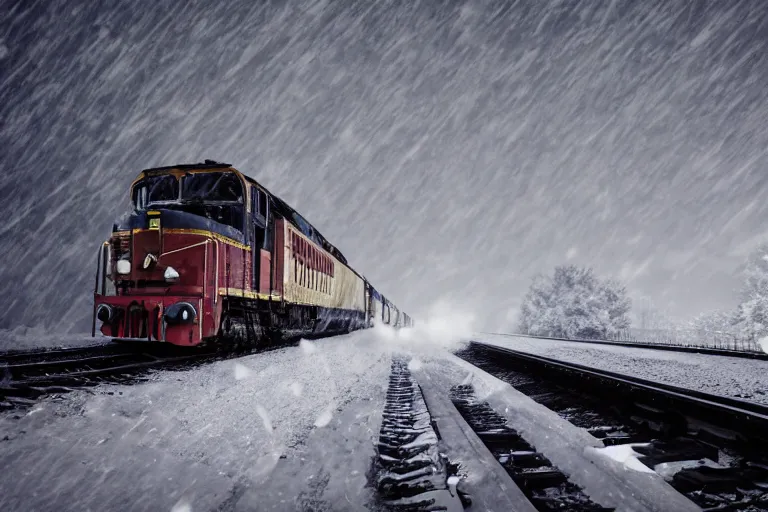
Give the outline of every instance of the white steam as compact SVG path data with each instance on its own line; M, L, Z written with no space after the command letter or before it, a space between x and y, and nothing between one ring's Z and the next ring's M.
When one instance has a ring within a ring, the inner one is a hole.
M465 308L446 302L438 302L431 307L426 317L414 319L414 326L410 328L395 329L390 326L377 322L374 326L374 333L380 341L391 345L395 348L406 348L415 350L426 349L430 351L434 349L456 350L472 338L474 316L466 312Z
M768 353L768 336L767 336L758 340L758 342L763 352Z

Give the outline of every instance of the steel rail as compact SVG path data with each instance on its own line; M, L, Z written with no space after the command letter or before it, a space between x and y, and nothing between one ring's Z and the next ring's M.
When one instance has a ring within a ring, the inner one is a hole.
M10 383L26 386L38 386L44 383L59 383L63 381L74 380L103 375L110 375L119 374L129 371L154 367L159 367L164 365L194 360L202 360L203 354L164 358L156 358L148 360L114 366L109 366L102 368L92 368L63 373L29 377Z
M512 333L481 332L478 334L483 334L512 337L540 339L578 343L627 347L666 351L690 353L752 359L764 360L768 361L768 353L764 353L749 351L716 348L714 347L700 347L659 343L588 339L579 339L522 334Z
M74 366L79 364L103 361L110 359L117 359L135 357L137 354L126 352L122 353L95 355L79 358L67 359L61 359L49 361L38 361L23 363L5 365L5 369L11 371L18 370L61 367Z
M672 403L675 407L675 412L698 418L707 423L727 428L744 437L758 439L764 442L768 441L768 406L734 398L712 394L628 375L523 352L477 341L471 341L469 347L489 352L508 360L512 359L518 362L561 375L570 374L577 377L576 381L595 380L617 387L623 388L635 395L639 394L653 401L664 400ZM497 359L494 361L503 364L503 360ZM604 394L612 388L604 388Z
M110 376L114 377L114 382L122 382L126 376L140 378L146 371L211 360L220 357L226 357L226 353L214 350L194 351L177 350L176 347L139 345L119 345L111 344L53 350L22 352L13 353L11 358L0 358L0 410L31 405L36 399L52 393L73 391L69 387L78 387L110 382Z
M131 348L126 346L116 344L108 341L107 343L56 349L43 349L37 348L29 350L13 350L4 352L0 352L0 365L21 364L14 361L24 361L29 360L29 362L48 361L58 356L67 357L75 357L79 354L88 355L92 354L109 353L114 355L131 352Z

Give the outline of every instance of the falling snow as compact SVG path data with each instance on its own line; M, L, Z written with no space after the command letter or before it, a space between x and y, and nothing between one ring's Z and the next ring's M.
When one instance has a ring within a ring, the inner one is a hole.
M264 428L267 432L271 434L273 430L272 422L265 408L261 405L256 405L255 410L263 422Z
M299 344L300 349L302 350L304 354L308 355L312 354L316 352L316 347L314 343L314 342L302 339Z
M171 512L192 512L192 507L190 503L184 498L183 498L178 502L171 508Z
M238 363L234 363L234 374L236 380L242 380L248 378L251 374L251 370L242 364Z
M333 410L334 406L335 405L331 404L322 411L322 412L317 418L314 424L316 427L321 428L327 426L331 421L333 417Z
M90 330L92 274L97 246L110 234L111 220L128 208L127 188L141 168L212 158L231 162L295 206L346 254L353 265L398 305L419 319L437 299L446 299L491 328L509 328L532 276L564 262L593 266L600 275L626 278L631 293L650 296L672 315L685 317L734 304L735 273L749 251L765 239L767 164L768 55L762 22L768 9L764 2L629 2L431 2L377 3L363 10L354 2L148 2L139 9L129 2L34 2L7 0L0 21L0 191L0 245L5 261L0 267L0 328L41 325L58 333Z
M382 325L338 340L314 341L235 362L220 362L188 372L155 374L147 383L123 388L123 396L77 391L61 402L44 402L16 420L0 418L9 435L1 456L20 471L9 472L0 500L35 500L43 510L66 494L80 510L144 500L147 508L186 512L213 509L232 498L245 510L283 502L264 481L318 481L327 464L336 472L351 468L338 454L355 448L368 465L391 351L409 354L414 372L443 350L458 348L475 329L510 330L532 277L564 263L593 267L599 275L624 280L631 296L649 297L668 317L688 317L711 309L734 309L738 270L754 247L767 241L768 133L768 56L764 26L768 5L762 2L681 2L616 0L611 2L379 2L362 9L356 2L301 1L293 2L121 2L0 0L0 255L0 349L79 344L90 327L95 255L116 217L129 208L128 187L140 169L212 158L231 163L297 208L386 296L417 320L416 328L398 331ZM653 359L537 343L531 351L555 350L572 358L720 389L710 391L762 401L763 372L711 367L700 359L669 355ZM347 481L365 494L364 464L352 479L331 479L326 495L351 504ZM96 472L131 484L79 489ZM606 449L603 454L640 471L632 452ZM24 464L37 464L34 474L26 476ZM304 450L313 450L311 461L299 460Z

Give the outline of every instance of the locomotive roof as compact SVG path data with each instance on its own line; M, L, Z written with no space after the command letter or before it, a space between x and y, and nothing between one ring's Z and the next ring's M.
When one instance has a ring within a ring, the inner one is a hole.
M294 216L298 217L309 226L321 245L343 263L348 266L347 260L341 252L334 246L309 222L302 215L280 198L271 192L255 180L236 169L231 164L214 161L207 158L204 162L192 164L181 164L144 169L137 180L145 176L150 176L163 173L174 170L185 171L204 170L230 170L235 172L249 183L256 185L262 189L266 194L272 198L278 212L282 216L301 231L301 227L297 223ZM313 233L306 233L305 234L310 235Z
M182 164L167 166L144 169L142 173L154 174L156 172L162 172L175 169L182 170L195 170L218 169L223 169L232 168L231 164L223 163L207 159L203 162L194 164Z

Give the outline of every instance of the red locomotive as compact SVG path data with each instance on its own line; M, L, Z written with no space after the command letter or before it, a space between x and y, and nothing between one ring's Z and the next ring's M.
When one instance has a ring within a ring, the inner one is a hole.
M229 165L208 160L200 164L170 166L143 170L131 186L132 211L114 224L111 238L102 245L98 259L93 317L93 335L99 320L102 334L113 338L164 342L191 347L219 337L273 342L287 337L340 333L371 326L375 319L394 326L409 326L413 321L377 292L369 282L348 265L345 257L296 211L251 178Z

